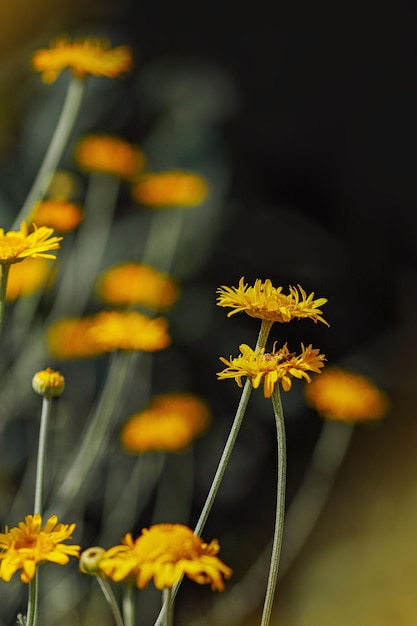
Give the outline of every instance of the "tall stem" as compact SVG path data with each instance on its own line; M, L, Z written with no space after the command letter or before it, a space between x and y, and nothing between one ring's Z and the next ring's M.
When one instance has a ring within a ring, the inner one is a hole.
M269 626L273 602L275 594L279 565L284 525L286 482L286 442L285 425L280 394L279 385L276 384L272 397L272 401L275 418L277 434L277 492L275 524L269 574L261 622L261 626Z
M44 396L43 399L40 426L37 461L35 488L34 513L42 515L43 499L46 452L46 446L48 427L52 404L52 398L48 398Z
M128 583L125 587L123 591L123 597L122 602L123 614L124 622L125 626L134 626L135 622L135 601L134 595L135 589L133 584Z
M80 108L86 82L72 77L68 85L66 97L59 119L52 138L37 175L22 207L13 225L13 230L17 229L22 221L26 219L30 213L34 204L44 197L67 144Z
M37 618L38 594L38 571L37 569L33 578L29 584L29 589L28 604L26 620L26 626L36 626Z
M116 626L124 626L123 620L115 597L111 588L107 580L104 576L97 575L96 578L99 585L105 598L109 605L112 611L115 620Z

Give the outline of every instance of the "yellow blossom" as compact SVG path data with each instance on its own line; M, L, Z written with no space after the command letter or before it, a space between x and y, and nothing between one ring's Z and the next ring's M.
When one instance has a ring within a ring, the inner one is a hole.
M224 587L223 577L229 578L233 571L217 557L219 546L217 540L206 543L185 525L164 523L154 525L147 529L143 529L141 536L134 541L130 533L123 538L122 544L109 549L99 563L100 569L113 580L117 582L131 576L135 577L137 587L145 588L149 581L153 579L155 586L160 589L173 587L184 575L191 579L199 584L211 584L211 589L222 591Z
M229 317L234 314L242 311L246 312L249 316L275 322L288 322L295 318L311 318L315 323L319 321L329 326L322 316L321 306L328 301L324 298L314 299L314 293L307 295L304 289L299 284L298 287L289 286L289 294L284 294L281 287L273 287L271 280L267 279L263 282L258 278L253 286L248 286L242 276L237 287L220 286L217 291L219 295L217 302L218 306L227 307L234 309L228 313Z
M292 385L292 378L302 379L311 382L308 372L314 372L319 373L324 364L325 356L319 353L319 349L313 349L312 345L305 347L301 343L301 354L297 356L295 352L290 353L286 344L277 351L275 343L271 353L265 352L265 348L254 350L245 344L240 344L241 354L236 358L226 359L220 356L220 360L228 367L217 374L218 379L235 378L238 386L242 387L242 377L248 377L251 381L253 388L258 388L263 381L265 398L272 396L276 383L281 383L283 390L288 391Z
M54 357L61 359L93 358L104 353L100 346L88 340L88 332L94 320L93 316L82 318L65 318L55 321L48 329L46 338L49 350Z
M45 226L50 227L59 232L66 232L75 229L80 223L84 217L84 213L82 209L79 205L69 202L63 199L50 199L36 203L31 214L31 220L39 226Z
M97 283L97 293L104 302L116 306L144 305L152 310L166 310L174 304L178 297L178 288L172 278L166 274L161 273L149 266L131 262L125 262L117 265L104 272Z
M154 397L147 409L130 417L124 426L121 433L121 442L126 451L132 453L138 453L163 450L173 452L182 451L194 439L202 434L206 429L209 423L210 414L207 405L195 395L190 393L169 393Z
M64 377L57 371L52 370L50 367L45 370L43 370L36 373L32 380L32 385L35 392L49 398L61 395L64 389L65 383Z
M52 83L64 69L69 68L77 79L85 79L88 75L103 76L113 78L131 69L132 65L132 52L130 47L125 45L112 48L108 41L89 37L73 41L66 38L59 38L51 42L50 48L36 51L31 59L34 70L41 72L43 82Z
M317 411L323 418L351 422L355 422L382 419L390 407L387 395L382 391L370 380L364 376L336 367L327 369L320 378L315 378L305 391L307 403Z
M55 259L55 255L48 252L59 248L62 237L52 237L53 232L53 228L42 227L38 228L34 224L31 233L26 222L22 222L21 226L19 231L10 231L6 232L0 228L0 263L10 264L19 262L29 257L36 257Z
M142 205L152 208L189 207L193 207L202 203L206 198L208 191L208 186L206 180L201 176L194 173L179 171L165 171L167 172L149 173L143 174L139 179L132 187L132 195L135 201Z
M30 257L26 259L24 264L20 263L15 263L10 266L6 292L6 300L13 301L21 297L30 295L45 285L50 277L51 269L50 262L46 259Z
M42 529L42 517L38 514L25 516L25 522L20 522L18 526L10 529L6 528L4 533L0 533L0 578L8 583L17 570L21 570L20 578L22 582L28 583L33 579L38 565L48 561L62 565L68 564L70 556L78 557L80 546L76 545L68 545L61 542L71 538L76 525L57 524L57 516L51 516Z
M74 156L77 163L81 169L90 172L101 172L111 174L119 177L123 179L128 179L137 175L144 166L145 162L145 157L142 151L121 138L109 135L88 135L83 138L76 144Z

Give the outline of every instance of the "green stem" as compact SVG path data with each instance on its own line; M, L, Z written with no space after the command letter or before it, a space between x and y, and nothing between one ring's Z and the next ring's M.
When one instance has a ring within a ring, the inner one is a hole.
M71 78L68 87L65 101L56 127L52 138L37 175L22 207L11 229L15 230L20 227L20 223L28 217L35 203L43 198L47 190L64 151L71 133L80 108L86 82L75 78Z
M173 616L174 612L173 610L173 606L172 587L165 587L163 590L163 603L167 608L165 615L164 626L173 626Z
M10 266L10 263L0 263L0 335L1 333L3 324L5 307L6 305L6 296L7 284Z
M48 398L44 396L43 399L40 426L38 448L36 474L35 489L34 512L36 514L42 514L44 483L46 452L46 446L49 420L52 406L52 398Z
M277 456L277 490L276 513L272 550L268 580L261 622L261 626L269 626L273 602L275 594L279 565L284 525L286 482L286 445L285 424L280 395L279 384L277 384L272 395L272 401L276 424L278 449Z
M26 626L36 626L37 619L38 591L38 571L36 570L34 577L29 583L29 587L28 604L26 620Z
M125 626L134 626L135 622L135 608L134 595L135 589L133 584L127 584L124 588L122 603L124 622Z
M111 609L117 626L124 626L124 624L117 602L112 590L107 580L104 576L97 575L96 578L99 585L105 598L109 605Z

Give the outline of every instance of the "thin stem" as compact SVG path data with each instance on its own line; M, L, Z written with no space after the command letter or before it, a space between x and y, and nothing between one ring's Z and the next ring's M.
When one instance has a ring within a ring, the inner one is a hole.
M43 198L47 190L64 151L71 133L80 108L85 86L85 81L72 77L69 83L63 108L52 138L37 175L22 207L13 225L12 229L18 228L21 222L27 218L36 202Z
M275 593L279 566L284 524L285 504L286 482L286 445L285 424L280 395L279 385L277 384L272 395L272 401L276 424L278 449L277 454L277 491L276 514L272 550L268 580L261 622L261 626L269 626L271 614Z
M173 608L172 587L165 587L163 590L163 605L166 605L167 607L165 614L164 626L173 626Z
M10 267L10 263L0 263L0 335L1 333L3 324L5 307L6 305L6 295L8 276Z
M125 626L117 603L116 599L110 586L108 582L103 576L97 575L96 578L99 585L105 598L109 605L111 609L117 626Z
M34 512L36 514L42 514L43 499L46 451L46 446L49 420L52 407L52 398L48 398L44 396L43 399L40 426L38 448L36 474L35 489Z
M37 619L38 591L38 571L36 570L35 574L32 580L30 581L29 586L28 604L26 620L26 626L36 626Z
M134 626L135 622L135 608L134 595L135 589L133 584L127 584L124 588L122 603L123 614L124 622L125 626Z

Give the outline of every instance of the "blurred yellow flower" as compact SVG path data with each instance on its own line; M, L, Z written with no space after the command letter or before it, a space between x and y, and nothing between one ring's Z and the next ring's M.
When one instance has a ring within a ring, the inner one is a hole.
M52 179L48 186L46 193L47 198L51 200L67 200L71 197L74 197L80 193L80 181L74 173L63 170L58 170L53 174Z
M38 228L33 223L33 229L31 233L26 222L22 222L21 226L19 231L10 231L6 232L0 228L0 263L17 263L29 257L36 257L55 259L55 255L49 253L50 250L54 250L59 248L62 237L52 237L53 232L53 228L42 227Z
M36 373L32 380L32 386L35 392L48 398L56 397L62 394L65 386L65 380L61 373L50 368L45 369Z
M106 40L102 40L90 37L71 42L68 38L59 38L50 42L50 48L36 51L32 58L32 65L34 70L41 72L42 80L47 83L52 83L64 69L69 68L77 79L85 79L88 75L103 76L113 78L131 69L133 64L131 47L125 45L112 48L110 43Z
M235 378L238 386L242 387L241 377L248 377L251 381L253 388L258 388L262 381L264 386L264 396L268 399L272 394L276 384L280 382L284 391L290 390L292 383L292 377L305 380L311 382L308 372L314 372L319 373L324 364L325 356L319 353L319 349L313 349L311 344L305 348L301 343L301 354L297 356L296 353L290 353L286 344L281 348L277 350L275 344L271 353L265 352L265 348L254 350L245 344L240 344L241 354L236 358L226 359L220 356L220 360L228 367L217 374L218 379Z
M193 207L202 203L206 198L208 191L208 185L205 179L201 176L194 173L179 171L168 171L164 172L143 174L139 179L132 187L132 195L135 201L142 205L152 208L189 207Z
M101 172L111 174L119 177L123 179L129 179L137 175L145 165L145 156L141 150L123 139L116 136L106 135L88 135L78 141L75 147L74 156L76 162L81 169L90 172Z
M242 311L246 312L249 316L275 322L289 322L295 318L311 318L315 323L319 321L329 326L322 316L322 312L319 307L326 303L328 299L322 298L314 300L314 292L308 295L299 284L298 288L290 286L288 295L282 293L282 287L273 287L271 280L267 279L263 282L258 278L253 286L247 286L242 276L237 287L220 286L217 291L219 295L217 302L217 306L228 307L234 309L228 313L228 317Z
M210 419L210 413L206 404L194 394L188 393L169 393L154 397L148 408L141 412L133 415L125 424L121 433L121 442L125 450L130 453L140 453L150 451L165 451L176 452L181 451L206 430Z
M70 556L78 557L80 546L76 545L68 545L61 542L71 538L76 525L57 524L57 516L51 516L42 529L42 517L38 514L25 516L25 522L20 522L18 526L10 529L6 526L5 533L0 533L0 578L7 583L18 569L22 570L20 576L22 582L28 583L33 579L38 565L48 561L62 565L68 564Z
M51 269L49 260L39 258L32 258L30 257L26 259L24 264L20 263L14 263L10 268L7 285L6 296L6 301L13 301L20 297L27 296L32 294L45 285L49 281Z
M102 274L97 283L97 293L104 302L116 306L144 305L152 310L166 310L174 304L178 297L179 290L173 279L166 274L161 273L149 266L131 262L125 262L112 267Z
M31 213L30 220L38 226L45 226L50 227L59 232L66 232L75 229L80 223L84 217L84 212L80 206L62 199L51 199L37 202Z
M216 556L219 551L219 545L216 539L207 544L188 527L181 524L162 523L154 525L147 529L143 529L141 536L134 541L130 532L122 540L122 544L109 549L99 563L99 568L116 583L130 576L135 576L137 587L143 589L152 578L157 589L173 587L184 575L191 579L199 584L211 584L212 590L222 591L224 587L223 577L229 578L233 571Z
M163 318L152 319L137 312L121 312L107 311L83 318L70 318L58 320L49 327L47 334L47 344L52 355L61 359L72 359L93 357L116 350L137 351L135 350L156 351L165 348L170 344L171 340L167 330L167 321Z
M315 409L323 418L351 422L355 422L381 419L388 412L389 402L387 394L382 391L369 379L359 374L335 367L326 369L320 378L315 378L305 390L305 396L308 404Z

